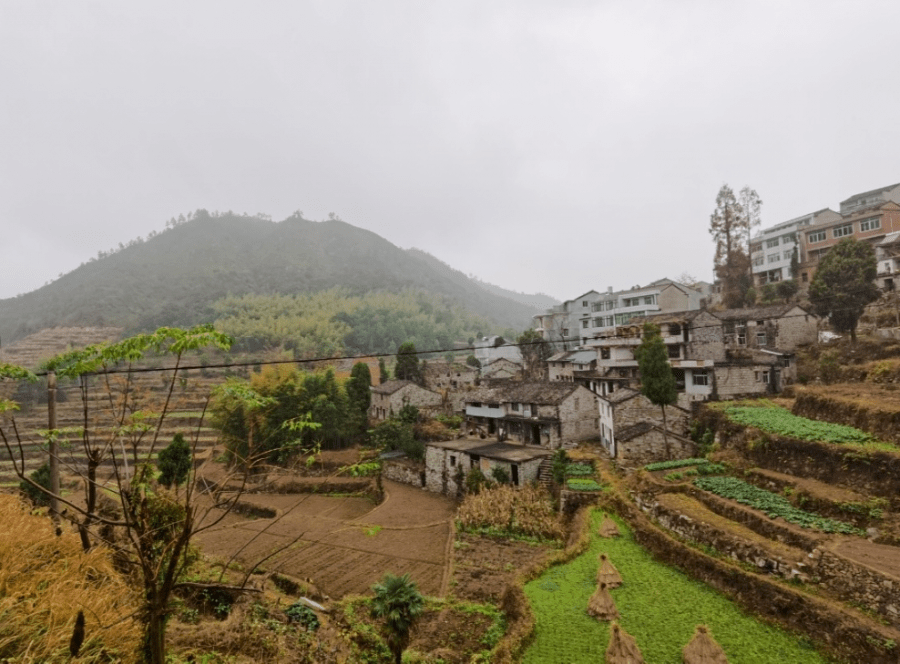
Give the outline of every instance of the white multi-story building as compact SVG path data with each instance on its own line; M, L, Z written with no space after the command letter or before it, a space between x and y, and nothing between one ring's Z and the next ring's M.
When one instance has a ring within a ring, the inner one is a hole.
M798 217L763 230L754 237L751 243L751 259L755 285L759 286L793 278L790 270L792 258L796 250L798 263L802 261L800 241L797 232L810 225L838 220L842 216L828 208Z
M632 319L666 312L695 310L700 308L711 291L711 285L702 282L695 287L690 287L668 279L660 279L643 287L637 286L630 289L614 292L611 287L604 293L593 290L534 317L537 330L560 350L589 345L591 340L604 331L629 323Z

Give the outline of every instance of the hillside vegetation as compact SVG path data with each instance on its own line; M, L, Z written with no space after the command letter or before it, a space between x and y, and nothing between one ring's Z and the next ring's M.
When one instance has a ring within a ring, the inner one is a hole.
M56 281L26 295L0 301L0 336L6 344L43 328L67 325L124 327L127 332L148 331L164 325L186 327L216 320L215 303L229 296L307 294L340 287L346 295L359 297L376 292L400 293L412 289L433 294L488 320L498 328L524 329L539 309L497 294L422 251L400 249L379 236L336 219L316 223L295 215L281 222L229 213L213 214L200 210L163 232L108 253L103 253Z

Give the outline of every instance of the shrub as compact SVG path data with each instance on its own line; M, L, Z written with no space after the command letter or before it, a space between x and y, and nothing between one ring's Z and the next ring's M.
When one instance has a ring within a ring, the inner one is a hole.
M565 479L568 462L568 455L564 449L559 449L554 454L552 460L552 473L554 480L557 484L562 484Z
M841 376L841 366L838 359L838 355L836 351L829 351L822 354L819 360L818 367L819 376L824 383L829 384L839 381Z
M419 419L419 409L415 406L411 404L406 404L399 410L398 419L402 422L409 424L415 424Z
M36 506L46 506L50 504L50 500L48 495L23 480L20 484L20 489L31 501ZM50 472L48 463L45 463L28 476L32 481L48 490L50 489Z
M502 484L509 484L511 480L509 472L505 468L501 466L493 466L491 470L491 474L493 478L497 483Z
M466 475L465 481L466 493L472 495L476 495L480 493L482 489L491 483L480 469L476 467L471 469Z
M170 444L160 452L157 461L157 465L160 472L158 479L159 483L169 489L172 485L179 486L186 481L192 465L192 456L190 447L181 433L177 433Z
M299 624L308 631L316 631L320 625L317 615L312 609L298 600L284 611L290 622Z

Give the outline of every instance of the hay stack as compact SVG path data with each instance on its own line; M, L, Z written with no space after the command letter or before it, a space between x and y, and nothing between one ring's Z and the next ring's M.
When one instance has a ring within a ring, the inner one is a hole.
M615 619L619 617L618 611L605 583L599 583L597 589L591 597L588 604L587 609L588 614L602 621L607 621Z
M599 529L599 535L606 538L619 537L621 534L617 525L608 515L604 513L604 518Z
M615 567L608 558L604 552L599 555L599 567L597 573L597 579L598 583L605 583L607 587L611 589L621 586L623 581L620 575Z
M713 639L708 629L705 625L698 625L692 639L683 649L683 660L684 664L729 664L724 652L720 645Z
M611 636L605 655L607 664L646 664L641 652L638 647L635 639L621 628L616 622L611 624Z

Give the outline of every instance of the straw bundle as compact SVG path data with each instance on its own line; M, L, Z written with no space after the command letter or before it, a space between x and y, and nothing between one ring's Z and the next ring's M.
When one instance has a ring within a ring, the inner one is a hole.
M646 664L641 652L638 647L635 639L621 628L616 622L611 624L611 634L609 644L606 651L606 664Z
M618 618L619 614L614 602L607 588L606 584L600 583L588 602L587 610L588 614L602 621L608 621Z
M692 639L683 649L683 660L684 664L729 664L724 652L720 645L714 640L706 625L698 625Z
M139 609L139 599L114 568L108 550L98 546L87 553L83 553L78 536L65 524L57 537L53 522L47 517L32 515L16 496L0 493L0 661L55 663L71 661L70 647L74 648L78 640L79 662L118 661L133 661L140 638L140 624L127 617ZM83 637L77 638L81 630L75 630L79 612L83 612Z
M622 578L615 567L608 558L604 552L599 555L599 567L597 573L597 579L598 583L605 583L607 588L615 588L622 585Z
M607 514L604 514L604 518L599 529L599 535L606 538L619 537L620 533L618 526Z

